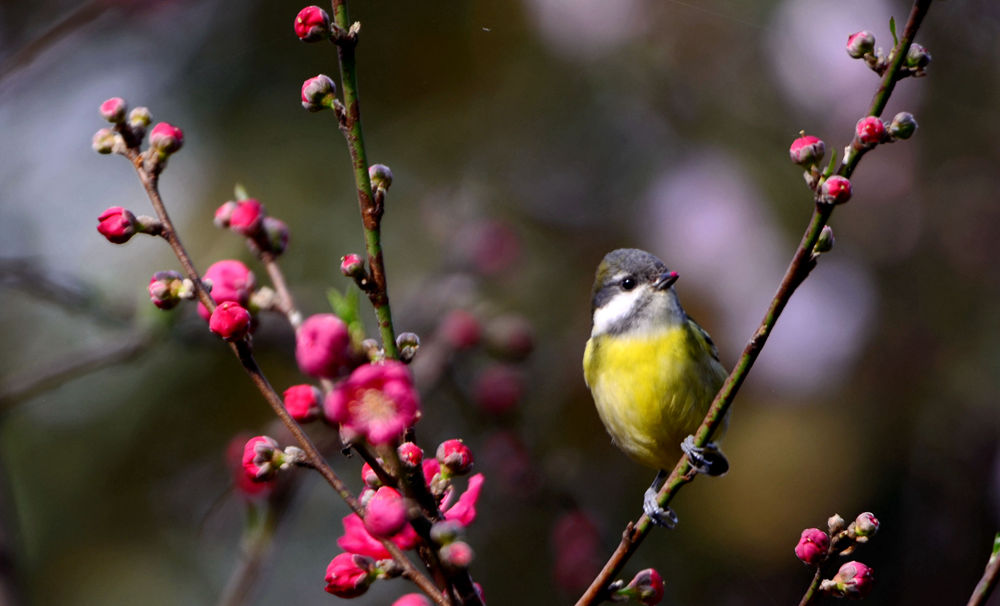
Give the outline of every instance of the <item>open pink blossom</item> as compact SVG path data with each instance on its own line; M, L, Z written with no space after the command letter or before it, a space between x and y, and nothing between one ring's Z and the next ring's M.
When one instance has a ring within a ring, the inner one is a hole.
M401 362L390 360L380 364L366 364L359 367L326 398L324 405L325 416L332 422L340 424L343 437L349 440L364 438L373 444L388 444L399 438L405 430L414 424L420 417L420 405L409 371Z
M351 514L341 519L345 534L336 540L338 545L347 552L371 557L377 560L386 559L392 556L380 541L367 532L363 520L356 514ZM405 525L401 531L390 539L403 551L413 548L419 541L419 537L410 525Z
M251 294L255 287L255 276L244 263L236 260L222 260L211 265L205 272L203 279L212 281L211 295L218 305L229 300L246 308ZM206 320L210 319L210 314L200 302L198 308L198 313Z
M477 516L476 505L485 479L483 474L479 473L470 477L466 491L459 497L458 501L444 512L445 519L455 521L466 527L473 522Z

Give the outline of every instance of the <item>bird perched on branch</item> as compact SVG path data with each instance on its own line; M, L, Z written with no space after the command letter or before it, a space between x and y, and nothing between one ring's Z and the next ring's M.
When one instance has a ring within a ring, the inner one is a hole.
M592 311L593 326L583 359L584 375L600 417L615 444L632 459L660 471L645 494L643 509L653 522L668 527L675 526L677 519L672 510L659 507L656 495L682 452L687 453L693 469L709 475L723 475L728 469L728 462L714 443L696 448L693 437L728 373L720 363L717 350L709 335L684 312L673 286L679 276L652 254L638 249L618 249L607 254L598 267L593 288Z

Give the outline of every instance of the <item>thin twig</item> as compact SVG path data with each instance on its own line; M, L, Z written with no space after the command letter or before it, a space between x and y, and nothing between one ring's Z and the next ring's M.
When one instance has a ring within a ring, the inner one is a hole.
M813 250L821 232L833 211L834 205L817 203L807 228L760 325L746 346L739 360L719 391L695 436L696 446L704 446L723 421L738 391L760 353L778 318L798 286L804 281L815 264ZM644 513L634 524L630 522L624 532L620 543L601 571L578 601L575 606L596 605L605 597L607 588L620 573L627 561L638 548L653 525ZM931 0L915 0L903 36L894 52L894 59L883 78L870 107L869 115L879 116L883 110L893 89L905 56L930 5ZM658 503L665 508L683 485L694 480L686 453L679 460L658 495ZM849 178L860 159L859 153L839 166L838 174Z
M281 269L274 254L266 251L261 253L260 258L264 264L275 290L279 297L280 301L281 310L286 316L293 329L296 330L301 326L302 320L301 312L296 308L294 300Z
M972 594L967 606L985 606L986 603L997 584L1000 577L1000 531L995 535L990 557L983 574Z

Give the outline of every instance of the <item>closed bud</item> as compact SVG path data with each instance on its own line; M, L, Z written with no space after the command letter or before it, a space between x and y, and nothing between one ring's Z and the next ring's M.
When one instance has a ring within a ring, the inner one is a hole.
M872 116L867 116L857 122L855 138L863 147L868 148L872 147L884 141L887 136L885 125L878 117Z
M296 357L299 367L305 374L334 380L349 369L355 357L348 326L334 314L316 314L306 319L297 331L296 346Z
M875 37L873 33L867 30L863 30L849 36L846 47L847 54L855 59L859 59L870 53L874 52L875 41Z
M423 450L413 442L403 442L397 449L398 455L402 464L412 469L420 468L423 458Z
M464 526L459 522L452 520L443 520L433 524L430 531L430 537L436 544L441 546L449 544L463 537L465 533Z
M234 212L239 206L238 202L234 201L227 201L218 207L214 215L213 222L215 226L224 229L229 227L230 223L230 219Z
M852 192L851 184L849 180L839 175L834 175L825 180L820 189L818 201L825 204L833 204L837 205L845 203L851 198Z
M248 237L253 237L260 231L265 214L265 210L262 204L256 199L247 199L236 202L236 207L229 213L228 220L228 225L231 230Z
M92 141L92 149L98 153L103 154L110 154L115 151L116 145L120 139L119 135L109 128L100 128L94 135Z
M857 599L867 596L872 590L874 578L872 569L861 562L851 561L842 565L832 581L825 581L821 584L821 588L838 597L845 597Z
M300 423L310 422L318 417L321 411L323 396L322 392L313 385L301 384L292 386L285 390L283 396L284 405L290 416Z
M349 553L342 553L335 557L328 566L326 573L326 591L341 598L353 598L364 594L375 579L374 568L374 560L366 556Z
M314 112L323 110L332 106L335 99L336 87L332 79L325 75L321 74L304 81L301 90L301 98L302 106L309 111Z
M870 512L864 512L858 516L852 525L853 533L856 537L866 538L875 535L881 525L876 517Z
M151 300L156 307L165 310L173 309L182 299L182 294L185 289L185 279L181 274L175 271L160 271L153 274L149 283L148 290Z
M461 569L468 568L474 558L474 553L470 545L463 541L455 541L443 546L439 551L439 554L442 564L453 569Z
M830 538L826 533L816 528L810 528L802 531L800 538L794 550L796 556L804 563L811 566L815 566L822 562L826 557L830 544Z
M367 531L376 538L388 538L402 531L407 522L405 502L399 492L393 488L382 485L368 501L365 507L364 525Z
M388 190L392 183L393 177L392 172L389 167L383 164L374 164L369 167L369 175L373 189Z
M128 125L132 131L136 141L141 141L152 119L151 113L147 107L140 106L135 108L129 112L128 119Z
M363 276L365 271L363 262L360 256L354 253L350 253L343 256L341 260L340 270L345 276L354 278Z
M246 442L243 449L242 460L242 465L245 475L254 482L263 482L273 478L278 469L274 462L276 453L280 453L278 442L269 436L256 436Z
M804 134L793 141L789 149L789 155L793 163L808 168L817 165L822 159L825 154L825 145L823 141L814 136Z
M445 441L440 444L436 452L436 458L450 476L457 476L464 475L471 470L473 463L473 456L470 449L464 443L461 439L451 439Z
M368 487L373 489L382 486L382 482L375 471L368 463L364 463L362 466L361 474L364 484Z
M918 127L918 125L913 115L908 112L900 112L895 115L888 127L888 133L894 139L904 140L910 138Z
M479 342L482 334L482 328L477 318L471 313L463 309L454 309L448 313L442 322L438 330L443 339L452 349L459 350L469 349L476 346Z
M836 534L843 530L844 530L846 524L844 518L838 514L835 514L828 519L828 531L831 536Z
M124 122L127 109L125 101L119 97L113 97L105 101L100 105L99 110L101 116L110 123L117 124Z
M654 568L648 568L637 573L626 587L622 591L642 604L652 606L660 603L664 596L664 582L660 574Z
M913 69L918 73L922 73L924 68L931 62L932 57L925 47L916 43L912 43L907 53L905 61L907 67Z
M403 596L393 602L392 606L433 606L430 600L422 594L412 593Z
M328 14L321 8L317 6L309 6L302 9L295 18L294 25L294 29L295 33L299 39L305 42L314 42L329 38L330 34L330 19Z
M251 315L246 309L234 302L227 301L218 305L211 315L209 321L209 330L227 341L238 341L245 337L249 330L251 322Z
M184 141L183 131L180 129L166 122L160 122L154 126L150 134L150 144L151 148L156 150L163 155L169 155L180 150Z
M835 241L832 228L828 225L823 227L814 248L814 252L818 254L829 252L833 248ZM831 517L830 521L832 522L833 518ZM840 522L843 522L842 517Z
M420 346L420 338L416 333L410 332L404 332L397 335L396 344L399 351L399 357L402 362L409 363L414 357Z
M121 207L110 207L103 212L98 218L99 223L97 229L109 242L116 244L122 244L128 241L138 230L138 223L136 217L129 211Z
M259 247L260 243L266 245L266 252L270 252L274 255L279 255L283 253L287 247L290 235L289 229L286 223L275 217L265 216L262 221L262 227L257 239L253 240L254 247Z

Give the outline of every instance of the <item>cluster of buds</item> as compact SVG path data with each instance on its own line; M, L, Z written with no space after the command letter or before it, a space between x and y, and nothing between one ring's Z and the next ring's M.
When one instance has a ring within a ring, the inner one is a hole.
M865 116L857 122L853 139L845 149L845 162L853 161L854 157L862 155L876 146L883 143L889 143L910 138L917 129L917 123L913 115L908 112L900 112L887 124L875 116Z
M267 214L263 205L257 199L243 199L235 201L227 201L216 210L213 221L217 227L230 230L245 237L250 248L257 256L266 253L276 256L284 252L289 241L289 228L284 222Z
M828 531L812 528L803 530L794 551L796 556L809 567L818 568L836 554L843 556L851 555L858 545L866 543L878 531L879 522L871 512L864 512L848 525L842 517L835 514L828 519ZM872 569L859 561L851 561L842 565L836 575L831 579L822 580L819 590L837 597L859 598L864 597L871 591L874 580Z
M269 436L255 436L246 442L243 449L242 466L245 476L253 482L267 482L273 480L279 471L283 471L295 465L307 465L305 453L300 449L294 446L289 446L282 450L278 442Z
M127 242L135 235L140 233L155 236L163 234L163 223L152 217L135 215L130 211L118 205L107 209L99 216L97 230L110 242L116 244L123 244Z
M886 54L882 48L877 48L874 33L864 30L849 35L845 50L851 58L863 60L867 66L880 75L884 74L894 59L892 52ZM909 48L901 66L900 78L909 76L918 77L926 75L926 68L932 60L930 53L920 44L912 43Z
M145 137L152 119L148 108L137 107L128 112L127 103L120 96L105 100L99 107L99 114L112 125L98 130L92 138L92 148L100 154L115 153L125 155L138 154L138 150ZM184 141L184 135L182 129L165 122L159 122L149 132L149 147L141 155L143 167L152 174L158 174L164 167L169 156L180 150Z
M839 175L828 175L829 169L825 172L820 170L820 164L825 154L826 147L824 142L815 136L800 133L800 136L793 141L789 149L790 161L804 168L804 177L808 186L815 192L815 199L818 204L843 204L850 199L852 192L850 180Z
M611 586L612 592L611 602L624 602L632 600L644 605L653 606L660 603L664 596L664 582L661 575L654 568L648 568L637 573L626 586L623 581L618 581Z
M193 282L176 271L168 270L154 273L149 282L148 291L152 302L159 308L165 310L171 309L184 300L191 300L196 296Z

